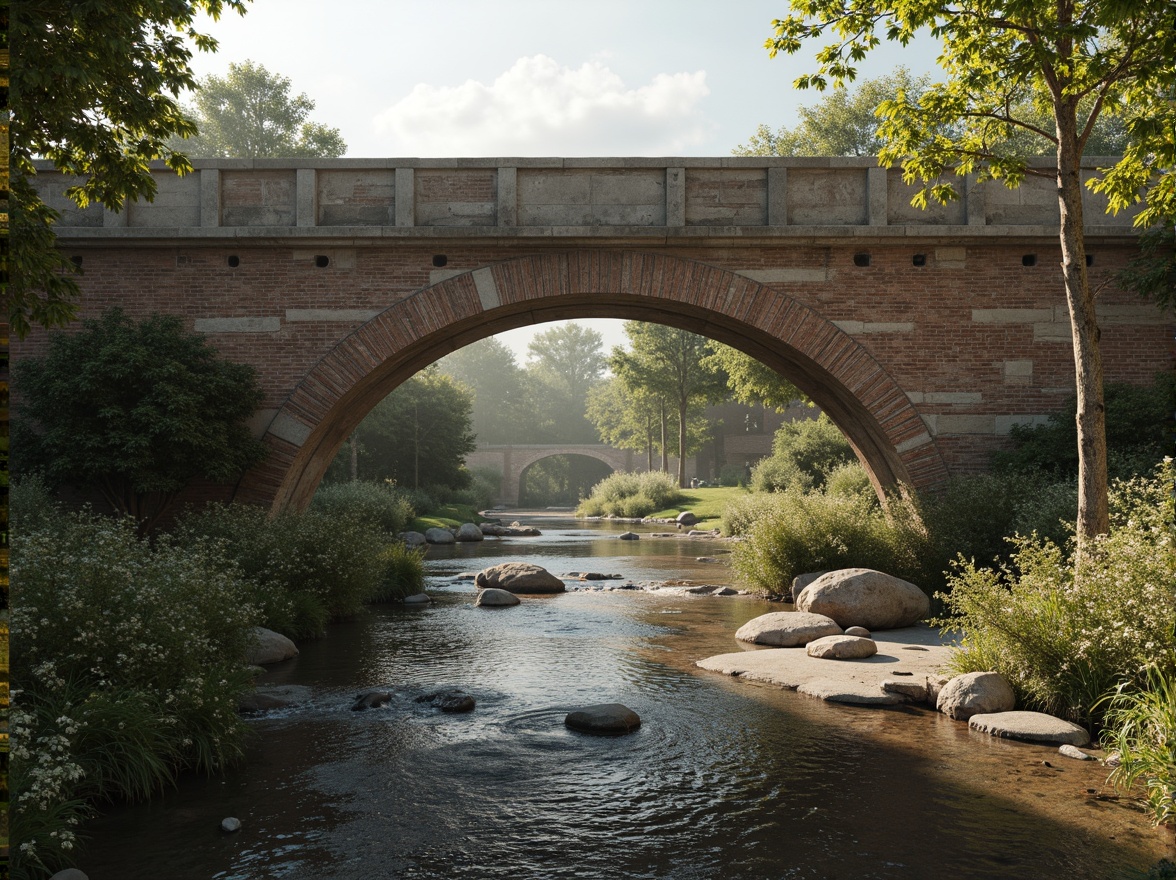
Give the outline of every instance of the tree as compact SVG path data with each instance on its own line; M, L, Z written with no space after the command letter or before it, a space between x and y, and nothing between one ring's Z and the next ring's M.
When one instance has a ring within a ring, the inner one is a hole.
M653 397L663 399L676 409L678 420L678 440L676 445L679 453L678 481L680 486L685 486L685 459L697 446L690 443L689 418L692 405L722 399L726 390L726 376L702 363L709 352L707 339L687 331L662 325L627 320L624 326L631 345L630 352L615 348L610 360L610 368L630 390L638 389Z
M1086 270L1083 218L1081 156L1102 113L1128 115L1130 141L1138 145L1158 114L1139 116L1138 107L1152 107L1176 85L1176 31L1171 0L1137 0L1131 3L1100 0L1028 0L1003 7L983 0L906 0L884 4L862 0L792 0L793 15L773 22L776 35L765 43L771 54L799 52L805 40L833 35L834 41L816 53L817 71L797 78L797 88L840 86L856 77L855 63L884 38L907 45L923 27L944 44L940 60L947 80L928 87L917 99L904 91L879 106L882 164L902 163L904 181L920 184L913 203L923 207L931 197L942 203L959 196L948 175L974 174L977 181L998 179L1015 188L1030 173L1057 181L1063 278L1072 331L1076 380L1079 459L1079 503L1076 529L1080 553L1093 537L1109 529L1103 376L1094 301ZM1112 206L1137 202L1140 183L1150 183L1152 170L1132 150L1095 185L1109 194ZM1056 169L1031 168L1017 142L1023 132L1052 145ZM1048 127L1035 122L1034 112L1049 119Z
M353 433L351 443L357 444L358 474L364 480L390 480L401 486L414 489L430 488L459 489L468 485L470 478L463 466L465 456L476 448L475 439L471 429L472 395L433 365L405 382L375 406ZM330 479L342 480L350 467L351 451L344 448L331 466Z
M227 9L244 14L246 0L144 0L134 3L84 3L45 0L15 5L10 23L11 41L16 53L10 78L11 130L11 244L9 281L3 292L11 330L22 339L34 325L57 326L74 319L80 294L75 266L56 251L53 227L59 215L43 203L31 184L34 156L51 160L57 169L79 180L66 193L80 208L98 202L117 212L129 198L151 200L157 189L148 169L150 160L162 159L179 174L192 170L187 159L166 146L171 135L195 134L195 127L182 113L176 97L196 84L190 65L192 50L215 51L216 41L195 29L196 16L203 13L215 20Z
M440 372L451 377L473 393L472 428L480 444L500 444L530 442L533 436L535 418L525 391L524 373L515 360L513 352L497 337L489 337L457 350L436 363Z
M647 470L654 471L654 449L659 448L668 454L663 430L660 445L657 439L665 411L664 402L637 389L630 389L620 378L611 377L589 391L586 407L586 416L596 429L601 442L624 449L644 450L647 458Z
M604 369L603 338L599 332L573 322L567 322L552 327L535 335L527 347L530 358L526 371L531 380L529 387L534 410L544 428L548 442L591 442L596 436L585 415L588 391L599 381Z
M807 402L805 395L784 377L755 359L739 350L712 340L710 344L711 353L704 359L704 365L726 374L728 387L736 401L748 405L758 405L781 412L797 401L803 400Z
M247 60L241 63L230 62L226 77L210 75L200 81L193 108L189 110L200 133L186 141L181 137L172 138L168 143L173 149L184 150L194 156L225 157L338 157L345 154L347 147L338 130L307 120L316 103L304 93L290 96L290 78L269 71L262 65Z
M781 126L775 133L766 125L760 125L747 144L742 144L731 150L735 156L875 156L883 145L878 135L879 120L876 114L877 107L885 100L893 99L901 90L915 97L928 86L930 79L927 75L913 78L907 68L899 66L892 73L873 79L863 80L856 89L838 89L824 96L816 105L799 108L800 123L792 128Z
M21 471L40 471L49 485L97 489L116 511L136 517L144 533L156 525L177 494L195 478L222 483L231 481L264 456L264 446L251 436L246 423L263 397L250 366L224 361L202 335L185 331L179 317L154 315L136 324L117 307L84 324L81 332L52 334L45 356L21 361L15 368L14 383L20 395L20 417L15 423Z

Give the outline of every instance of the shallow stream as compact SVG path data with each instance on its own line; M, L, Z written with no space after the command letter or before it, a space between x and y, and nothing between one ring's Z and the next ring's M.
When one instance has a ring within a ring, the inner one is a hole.
M535 519L543 537L498 539L431 550L429 608L376 608L358 619L332 626L326 639L305 643L298 658L270 669L262 684L308 684L314 695L310 704L257 717L248 761L221 780L188 779L151 805L115 809L86 829L95 837L80 864L92 880L207 880L453 878L1114 878L1125 867L1145 868L1172 851L1172 834L1153 830L1128 802L1102 799L1105 768L1060 757L1054 749L993 739L925 708L877 709L842 706L697 670L694 660L740 649L732 634L745 620L782 606L750 597L708 597L606 588L631 582L731 583L723 543L675 536L618 542L619 526ZM557 574L590 570L624 577L504 609L477 609L473 584L454 577L507 559L537 562ZM598 739L565 729L563 716L578 705L619 701L635 709L644 722L636 734ZM470 714L445 715L413 699L441 687L462 688L478 700ZM391 706L364 712L348 711L357 692L377 688L395 691ZM237 816L244 827L231 836L218 830L225 816Z

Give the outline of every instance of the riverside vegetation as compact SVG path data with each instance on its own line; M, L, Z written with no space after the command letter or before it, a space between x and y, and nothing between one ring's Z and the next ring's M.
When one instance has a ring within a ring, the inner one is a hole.
M73 863L80 823L101 802L142 800L160 791L186 769L212 774L240 757L247 729L237 713L238 700L252 685L242 661L254 626L262 625L299 638L320 634L330 619L357 613L366 602L386 601L420 591L424 579L421 555L405 548L396 535L415 512L403 496L381 484L353 484L329 488L307 512L268 519L260 509L236 505L213 506L184 516L170 533L142 538L133 519L59 510L36 479L26 479L12 490L14 607L11 624L22 649L13 657L12 756L13 838L20 843L12 858L12 875L18 878L46 876Z

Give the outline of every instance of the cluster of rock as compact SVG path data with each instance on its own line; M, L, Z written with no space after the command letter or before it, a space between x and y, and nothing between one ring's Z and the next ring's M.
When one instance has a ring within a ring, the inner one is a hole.
M482 541L486 536L505 537L534 537L542 534L538 529L515 522L508 527L497 523L465 523L455 529L436 527L428 529L423 533L416 531L408 531L400 533L399 538L409 547L423 546L428 544L439 545Z
M806 656L822 660L866 660L877 654L877 645L869 631L910 627L929 613L929 599L917 586L869 569L849 569L805 575L794 583L796 611L764 614L744 624L736 633L736 639L777 648L804 647ZM950 718L967 721L973 729L994 735L1032 742L1064 744L1080 758L1090 757L1073 747L1090 743L1089 733L1079 726L1043 713L1015 710L1015 695L1008 682L995 672L972 672L950 678L925 674L921 680L897 670L877 685L888 699L851 699L859 703L892 703L896 699L928 703ZM906 645L905 650L926 651L923 647Z

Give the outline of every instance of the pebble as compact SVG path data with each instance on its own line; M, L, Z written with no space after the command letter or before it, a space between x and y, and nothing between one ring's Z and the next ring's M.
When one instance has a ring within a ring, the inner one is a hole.
M241 829L241 821L234 817L227 817L221 821L221 829L226 832L235 832Z
M1095 757L1070 744L1063 744L1058 749L1059 753L1064 756L1073 759L1086 761L1091 760L1096 760Z

